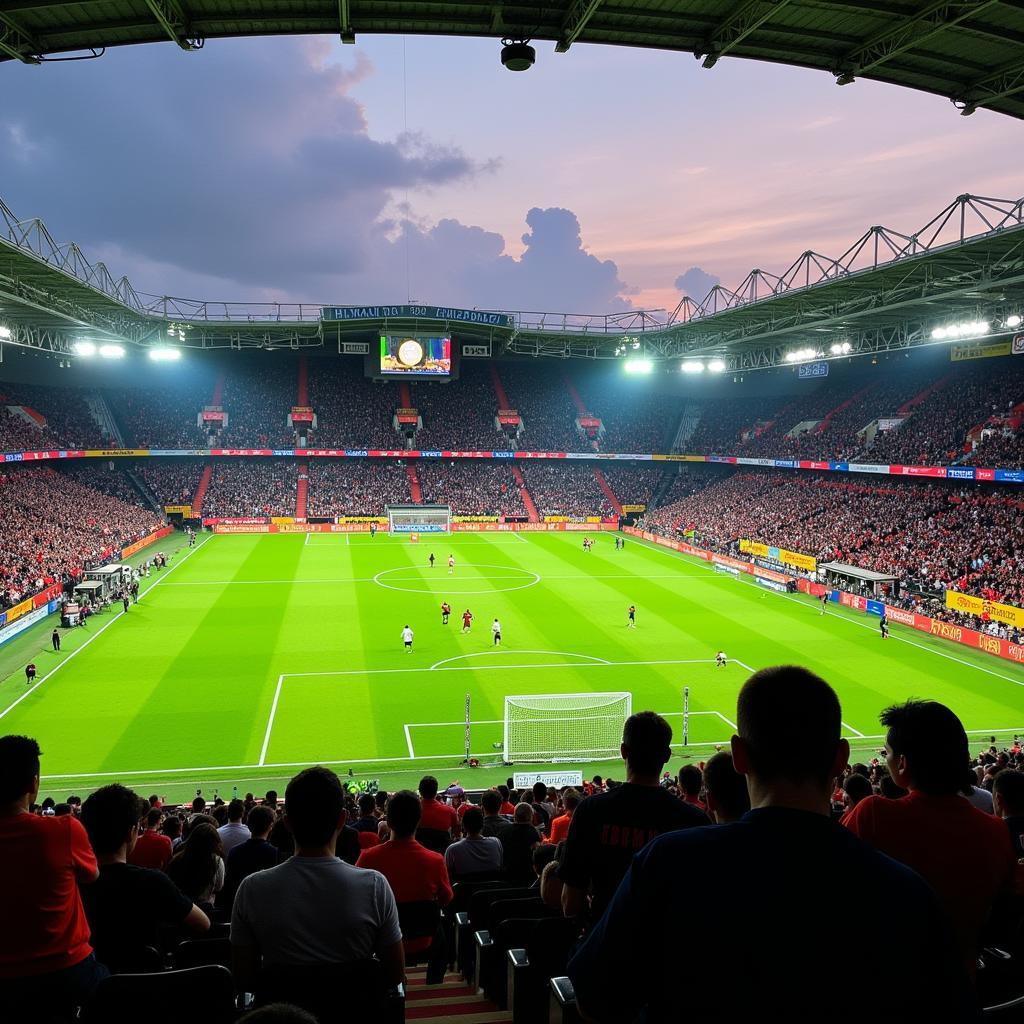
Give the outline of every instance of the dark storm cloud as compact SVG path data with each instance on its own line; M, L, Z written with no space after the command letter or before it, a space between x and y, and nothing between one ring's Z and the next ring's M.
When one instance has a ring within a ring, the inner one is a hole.
M676 278L674 284L675 288L684 295L699 302L705 298L712 288L720 284L720 278L706 272L699 267L694 266Z
M450 219L423 226L404 208L396 219L395 200L407 192L414 208L416 191L465 183L497 169L496 159L479 165L454 146L441 146L424 134L407 133L392 141L373 139L351 87L373 71L364 56L345 69L324 61L330 50L320 41L277 39L223 42L201 54L184 55L170 47L140 47L111 51L98 61L32 68L0 66L0 194L21 218L41 216L59 239L75 239L92 258L106 258L115 277L125 273L143 290L207 299L280 299L373 302L402 300L407 281L420 299L454 304L597 312L628 307L615 264L585 252L576 215L565 209L529 210L522 258L507 257L502 236Z

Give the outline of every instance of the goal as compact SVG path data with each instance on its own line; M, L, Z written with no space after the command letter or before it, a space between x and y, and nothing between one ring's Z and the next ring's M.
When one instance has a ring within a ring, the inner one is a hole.
M392 534L399 533L450 533L451 515L451 507L446 505L389 505L386 509L389 525L389 530Z
M626 692L506 696L504 704L504 761L508 764L519 762L593 761L619 758L624 723L631 713L631 694Z

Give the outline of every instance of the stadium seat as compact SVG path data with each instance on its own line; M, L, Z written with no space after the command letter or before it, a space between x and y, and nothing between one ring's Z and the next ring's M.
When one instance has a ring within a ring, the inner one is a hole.
M577 1009L574 989L569 977L561 976L550 979L549 988L549 1011L548 1018L549 1024L580 1024L581 1018Z
M1024 994L1003 1003L983 1007L983 1018L987 1020L1005 1022L1024 1020Z
M529 1024L544 1017L547 1011L549 983L550 978L564 975L571 950L579 934L579 926L575 921L556 916L534 921L527 933L523 947L509 949L507 953L506 983L508 1008L512 1011L514 1024Z
M185 1012L190 1024L230 1024L235 1014L235 991L230 971L219 964L154 973L113 975L101 982L93 998L84 1009L81 1019L85 1024L136 1024L142 1011L148 1024L179 1024Z
M526 895L526 887L480 887L469 896L469 911L456 914L456 957L459 970L470 983L474 978L476 951L474 932L486 928L486 913L490 905L500 899L515 899Z
M174 966L179 969L196 967L213 964L221 965L231 969L231 944L229 938L221 938L207 938L182 941L173 952Z
M406 966L410 967L424 963L428 965L427 984L440 983L443 979L448 960L446 937L443 927L440 904L433 900L423 900L396 904L403 941L407 943L413 940L430 938L430 946L418 952L406 952Z
M505 1008L507 996L506 985L505 956L508 949L524 946L539 920L556 916L561 919L561 914L548 907L537 896L524 899L500 900L491 905L487 914L488 926L486 931L490 939L488 946L476 945L476 975L478 988L482 989L492 1001Z

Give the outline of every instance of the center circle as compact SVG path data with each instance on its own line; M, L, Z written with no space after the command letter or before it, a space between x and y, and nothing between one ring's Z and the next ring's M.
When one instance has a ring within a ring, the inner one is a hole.
M449 576L444 567L439 564L436 576L420 577L401 579L394 581L383 579L394 574L411 571L413 567L405 566L381 571L373 577L375 583L384 588L402 592L438 596L442 590L452 595L485 594L517 591L537 585L541 579L540 574L514 566L507 566L478 563L466 563L465 568L501 570L496 574L459 577L457 565L455 574ZM489 579L495 580L497 585L482 589L465 589L461 584L478 584Z

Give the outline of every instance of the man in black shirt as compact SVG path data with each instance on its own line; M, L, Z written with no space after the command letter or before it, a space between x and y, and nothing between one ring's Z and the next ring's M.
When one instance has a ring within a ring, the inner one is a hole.
M657 838L636 856L607 910L568 965L582 1014L598 1024L626 1021L768 1020L932 1024L980 1020L952 933L934 894L916 873L874 850L830 818L830 795L848 760L849 744L841 736L841 709L835 693L824 681L801 668L783 667L756 672L740 691L732 751L735 769L746 776L752 807L738 822L677 832ZM885 954L871 958L871 968L836 986L836 942L851 949L876 949L881 940Z
M146 803L132 791L120 785L109 785L96 791L83 803L81 816L99 865L98 881L82 889L82 897L91 932L97 959L115 972L145 966L145 946L159 946L161 930L179 927L189 934L201 934L209 929L210 923L205 913L192 903L163 872L128 864L127 857L137 841L140 817L147 808Z
M532 881L534 877L532 854L534 848L542 842L541 836L533 824L533 807L527 803L521 803L516 806L513 823L498 835L503 848L503 869L507 879L518 881Z
M251 837L231 850L226 861L226 878L224 888L218 897L218 907L231 908L239 885L250 874L276 866L279 862L279 850L267 840L276 820L273 810L265 806L255 806L246 818Z
M375 835L378 835L379 820L374 813L376 804L374 795L370 793L362 793L358 799L359 816L352 823L352 827L358 832L371 832Z
M481 806L484 813L482 835L488 837L500 837L511 825L509 819L500 813L503 801L500 793L493 789L483 793L481 797Z
M653 712L645 711L632 716L625 722L621 751L626 764L626 782L605 793L596 794L583 800L574 812L558 874L563 883L562 908L567 917L583 915L587 908L587 895L591 896L590 917L593 922L598 919L628 869L633 856L655 837L666 832L709 824L707 816L697 808L683 802L659 786L660 772L671 755L672 729L665 720Z

